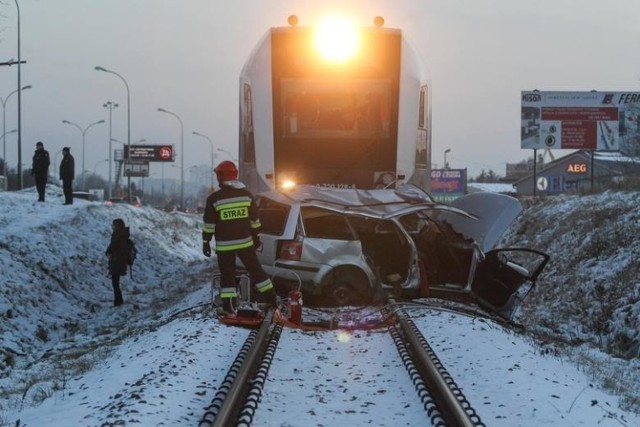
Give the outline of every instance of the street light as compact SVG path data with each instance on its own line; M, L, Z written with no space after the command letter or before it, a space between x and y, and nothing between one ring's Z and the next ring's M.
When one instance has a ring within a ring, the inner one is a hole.
M111 198L112 194L112 113L113 109L118 107L118 104L111 101L107 101L103 106L105 108L109 110L109 145L108 152L109 156L108 160L109 162L108 185L107 200Z
M23 189L22 159L21 146L21 61L20 23L20 9L18 0L15 0L17 11L17 53L18 57L17 66L17 72L18 114L18 136L17 141L18 155L17 170L19 178L19 190Z
M86 191L85 186L85 136L87 131L92 127L98 124L104 123L106 121L102 120L92 123L85 128L84 129L79 125L75 123L71 122L67 120L62 120L62 123L71 125L79 129L82 135L82 191Z
M126 146L127 144L128 143L119 140L115 138L110 138L111 141L116 142L122 144ZM138 141L133 141L132 144L138 144L136 143L146 142L146 139L142 138L144 139L136 140Z
M3 144L5 144L6 140L6 135L13 133L16 133L17 131L18 130L14 129L8 132L4 132L2 136L1 137L3 141ZM6 156L4 156L3 159L3 172L0 176L2 176L2 175L6 176L6 170L7 166Z
M16 89L8 94L4 99L0 98L0 102L2 103L3 115L3 136L9 133L17 132L17 130L6 132L6 103L10 97L19 91ZM6 140L3 140L3 172L1 175L6 175ZM31 88L31 85L27 85L23 87L22 86L21 90L26 90Z
M98 71L101 71L113 74L120 78L125 85L127 93L127 145L129 146L127 152L127 156L125 159L125 164L127 164L129 160L130 152L130 136L131 132L130 125L130 91L129 86L126 80L121 75L114 71L106 69L100 66L95 66L94 69ZM130 175L131 174L127 173L127 179L128 195L127 200L131 201L131 194Z
M181 174L180 207L182 211L184 208L184 159L185 155L184 148L184 136L183 123L179 116L172 112L166 110L162 108L158 108L157 111L169 114L177 118L180 124L181 134L181 168Z
M444 152L444 168L447 169L448 167L447 158L447 154L452 150L450 149L446 149Z
M211 139L207 136L203 134L193 131L192 134L195 135L202 137L206 139L207 139L210 144L211 148L211 162L210 181L210 188L213 188L214 183L213 182L214 157L214 145Z
M225 153L235 162L237 162L237 160L232 153L227 150L221 148L217 148L216 151L224 152Z
M105 162L110 162L110 159L107 158L99 161L95 163L94 167L94 171L93 172L94 176L97 175L97 166L102 163Z

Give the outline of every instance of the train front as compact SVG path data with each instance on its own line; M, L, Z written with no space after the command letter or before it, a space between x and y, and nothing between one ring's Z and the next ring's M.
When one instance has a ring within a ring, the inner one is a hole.
M427 190L430 159L430 117L428 85L416 56L399 29L384 28L382 18L376 18L376 26L363 28L340 21L333 21L314 27L297 26L297 18L290 17L290 27L271 28L257 46L244 66L240 80L240 170L243 181L255 192L282 188L292 184L308 184L331 188L393 188L402 183L411 182Z

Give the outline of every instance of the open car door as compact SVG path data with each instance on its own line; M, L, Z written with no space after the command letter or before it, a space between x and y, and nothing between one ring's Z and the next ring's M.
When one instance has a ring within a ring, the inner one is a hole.
M535 284L538 277L544 268L550 257L545 253L531 249L523 248L504 248L488 251L477 265L471 287L472 292L477 298L480 304L493 311L505 318L510 318L514 311Z

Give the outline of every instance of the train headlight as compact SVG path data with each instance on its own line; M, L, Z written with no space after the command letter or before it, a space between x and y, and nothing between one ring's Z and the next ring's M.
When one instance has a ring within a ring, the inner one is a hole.
M326 59L332 61L343 61L355 56L359 49L360 45L360 33L357 27L350 21L345 18L332 17L326 19L318 26L315 39L315 46L321 56Z
M295 187L295 182L290 180L286 180L281 184L281 188L285 190L288 189Z

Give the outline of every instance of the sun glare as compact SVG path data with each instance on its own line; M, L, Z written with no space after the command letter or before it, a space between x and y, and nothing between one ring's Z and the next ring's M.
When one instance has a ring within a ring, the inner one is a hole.
M339 331L336 336L338 342L345 343L349 342L351 338L351 336L349 332L345 331Z
M360 40L360 33L354 23L347 19L342 17L331 17L322 21L318 27L315 40L317 49L322 57L328 60L335 61L343 61L352 57L356 54L359 48Z

